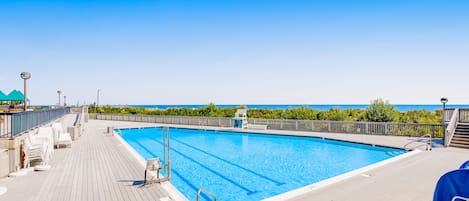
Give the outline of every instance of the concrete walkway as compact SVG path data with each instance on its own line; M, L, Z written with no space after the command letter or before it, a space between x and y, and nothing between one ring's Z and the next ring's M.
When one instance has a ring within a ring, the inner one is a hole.
M438 148L431 151L422 152L387 165L353 177L349 179L324 188L315 190L291 200L304 201L322 200L333 201L348 201L352 200L371 201L425 201L432 200L436 184L439 178L448 171L458 169L461 164L469 159L469 150L454 148Z

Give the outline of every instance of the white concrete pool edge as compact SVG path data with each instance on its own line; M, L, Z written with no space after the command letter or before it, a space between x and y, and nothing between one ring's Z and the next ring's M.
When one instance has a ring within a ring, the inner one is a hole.
M340 175L324 180L290 191L268 198L261 200L264 201L282 201L294 199L294 198L314 191L334 184L351 178L362 174L368 171L381 167L400 160L417 154L423 152L417 149L407 153L391 158L360 168Z
M173 186L170 182L166 181L161 183L161 187L170 195L171 200L178 201L189 201L181 192L177 190L177 188ZM146 168L146 160L134 149L118 134L114 131L113 130L113 135L129 152L139 163L142 167Z

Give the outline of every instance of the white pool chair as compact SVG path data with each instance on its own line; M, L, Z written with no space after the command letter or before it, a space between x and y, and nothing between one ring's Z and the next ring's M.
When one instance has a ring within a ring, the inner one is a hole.
M53 123L52 125L54 140L54 145L58 148L62 145L68 146L69 144L71 147L72 141L70 134L68 133L63 132L62 125L59 123Z
M48 155L51 156L54 150L54 144L53 129L50 127L42 127L40 128L39 128L38 132L34 137L35 140L36 138L36 141L40 141L43 143L47 144Z
M48 158L47 154L48 152L47 148L48 146L46 144L42 143L36 143L32 138L34 137L29 136L24 139L23 144L23 151L25 155L24 160L24 166L26 167L30 167L30 163L35 160L39 160L40 162L44 163L46 162Z

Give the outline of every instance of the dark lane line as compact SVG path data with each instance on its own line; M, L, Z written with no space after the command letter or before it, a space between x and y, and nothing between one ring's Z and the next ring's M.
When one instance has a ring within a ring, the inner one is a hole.
M192 158L178 151L173 148L171 148L171 150L179 154L188 160L189 160L205 169L214 174L220 177L238 187L242 189L247 192L247 195L249 195L259 192L257 191L253 191L234 181L229 178L226 177L222 174L208 167ZM159 141L146 136L144 137L153 141L157 142L162 145L162 142Z
M287 183L280 182L266 176L253 171L249 169L236 164L232 162L215 155L203 150L188 144L175 139L170 139L172 140L189 147L203 153L215 158L231 165L246 171L251 173L257 176L272 182L276 184L277 186L282 185Z

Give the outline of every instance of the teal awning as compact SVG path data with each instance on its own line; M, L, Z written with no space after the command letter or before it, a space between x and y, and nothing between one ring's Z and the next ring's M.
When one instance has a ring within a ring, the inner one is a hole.
M24 99L24 95L20 92L16 90L14 90L8 94L7 99L10 101L23 101Z
M7 95L5 94L1 91L0 92L0 101L7 101Z
M18 90L14 90L7 95L7 100L5 101L24 101L24 96L22 92ZM29 100L30 99L26 100L29 101Z

